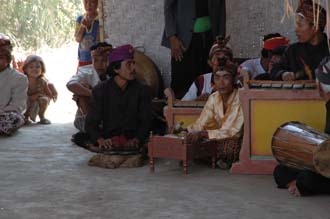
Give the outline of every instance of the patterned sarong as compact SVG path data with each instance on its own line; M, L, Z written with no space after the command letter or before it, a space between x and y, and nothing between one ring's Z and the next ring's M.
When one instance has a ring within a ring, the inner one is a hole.
M231 167L233 163L239 161L239 157L242 141L242 140L240 137L239 139L235 138L229 138L222 141L218 141L217 144L217 157L218 165L220 164L218 163L224 162L228 167L229 168Z
M24 118L22 115L15 112L2 112L4 113L0 113L0 135L10 135L12 134L21 127L24 123Z

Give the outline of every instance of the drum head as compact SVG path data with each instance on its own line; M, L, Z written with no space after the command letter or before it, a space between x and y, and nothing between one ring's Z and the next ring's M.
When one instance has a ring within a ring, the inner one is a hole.
M159 95L163 93L163 83L159 70L153 61L147 56L143 53L135 49L134 52L134 57L137 75L137 79L142 82L149 86L151 90L152 97L160 97Z
M314 158L313 163L314 161L314 166L318 173L326 177L330 178L330 140L328 140L319 145L314 154Z

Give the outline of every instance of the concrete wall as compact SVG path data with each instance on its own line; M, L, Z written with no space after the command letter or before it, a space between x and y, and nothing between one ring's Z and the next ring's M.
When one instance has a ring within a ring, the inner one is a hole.
M146 55L150 57L156 63L163 75L164 80L167 85L170 80L170 50L161 46L161 39L164 26L163 7L164 0L104 0L104 6L106 39L115 46L128 43L132 44L135 47L143 47Z
M166 85L170 80L170 51L160 45L164 25L163 8L164 0L104 0L105 28L107 40L116 46L121 44L130 43L136 46L142 46L145 50L145 54L152 58L154 62L158 65L163 75ZM294 18L286 18L282 24L281 20L284 14L283 0L227 0L227 34L231 36L231 45L234 51L235 57L246 58L259 56L260 47L263 35L273 32L278 32L286 36L290 37L291 41L295 40L293 29L294 27Z
M232 36L231 37L230 45L233 49L235 57L246 58L258 57L260 53L263 35L270 33L275 33L277 32L289 38L292 43L296 40L294 32L294 16L287 17L282 21L284 14L284 1L282 0L231 0L226 2L227 4L227 34Z

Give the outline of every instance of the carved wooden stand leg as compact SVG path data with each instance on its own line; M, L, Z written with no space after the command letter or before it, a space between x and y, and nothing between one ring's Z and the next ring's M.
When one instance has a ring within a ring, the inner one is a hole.
M212 168L215 169L216 165L216 158L213 154L212 159Z
M188 174L188 164L187 160L183 160L183 170L184 174Z
M154 158L152 157L151 156L149 161L150 167L150 172L154 173L155 168L154 167Z

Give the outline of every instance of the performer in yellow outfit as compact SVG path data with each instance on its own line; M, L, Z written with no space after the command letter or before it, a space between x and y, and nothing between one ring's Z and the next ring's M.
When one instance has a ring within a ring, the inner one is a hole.
M188 127L188 142L195 144L199 143L202 139L219 140L236 137L238 138L242 137L243 125L244 121L242 107L239 98L239 94L235 84L235 78L237 71L237 66L227 60L226 65L219 66L219 70L214 74L214 83L217 90L208 99L200 116L196 121L196 122ZM240 145L229 145L229 148L223 148L223 144L219 144L218 153L218 159L226 163L229 168L232 163L238 160Z

